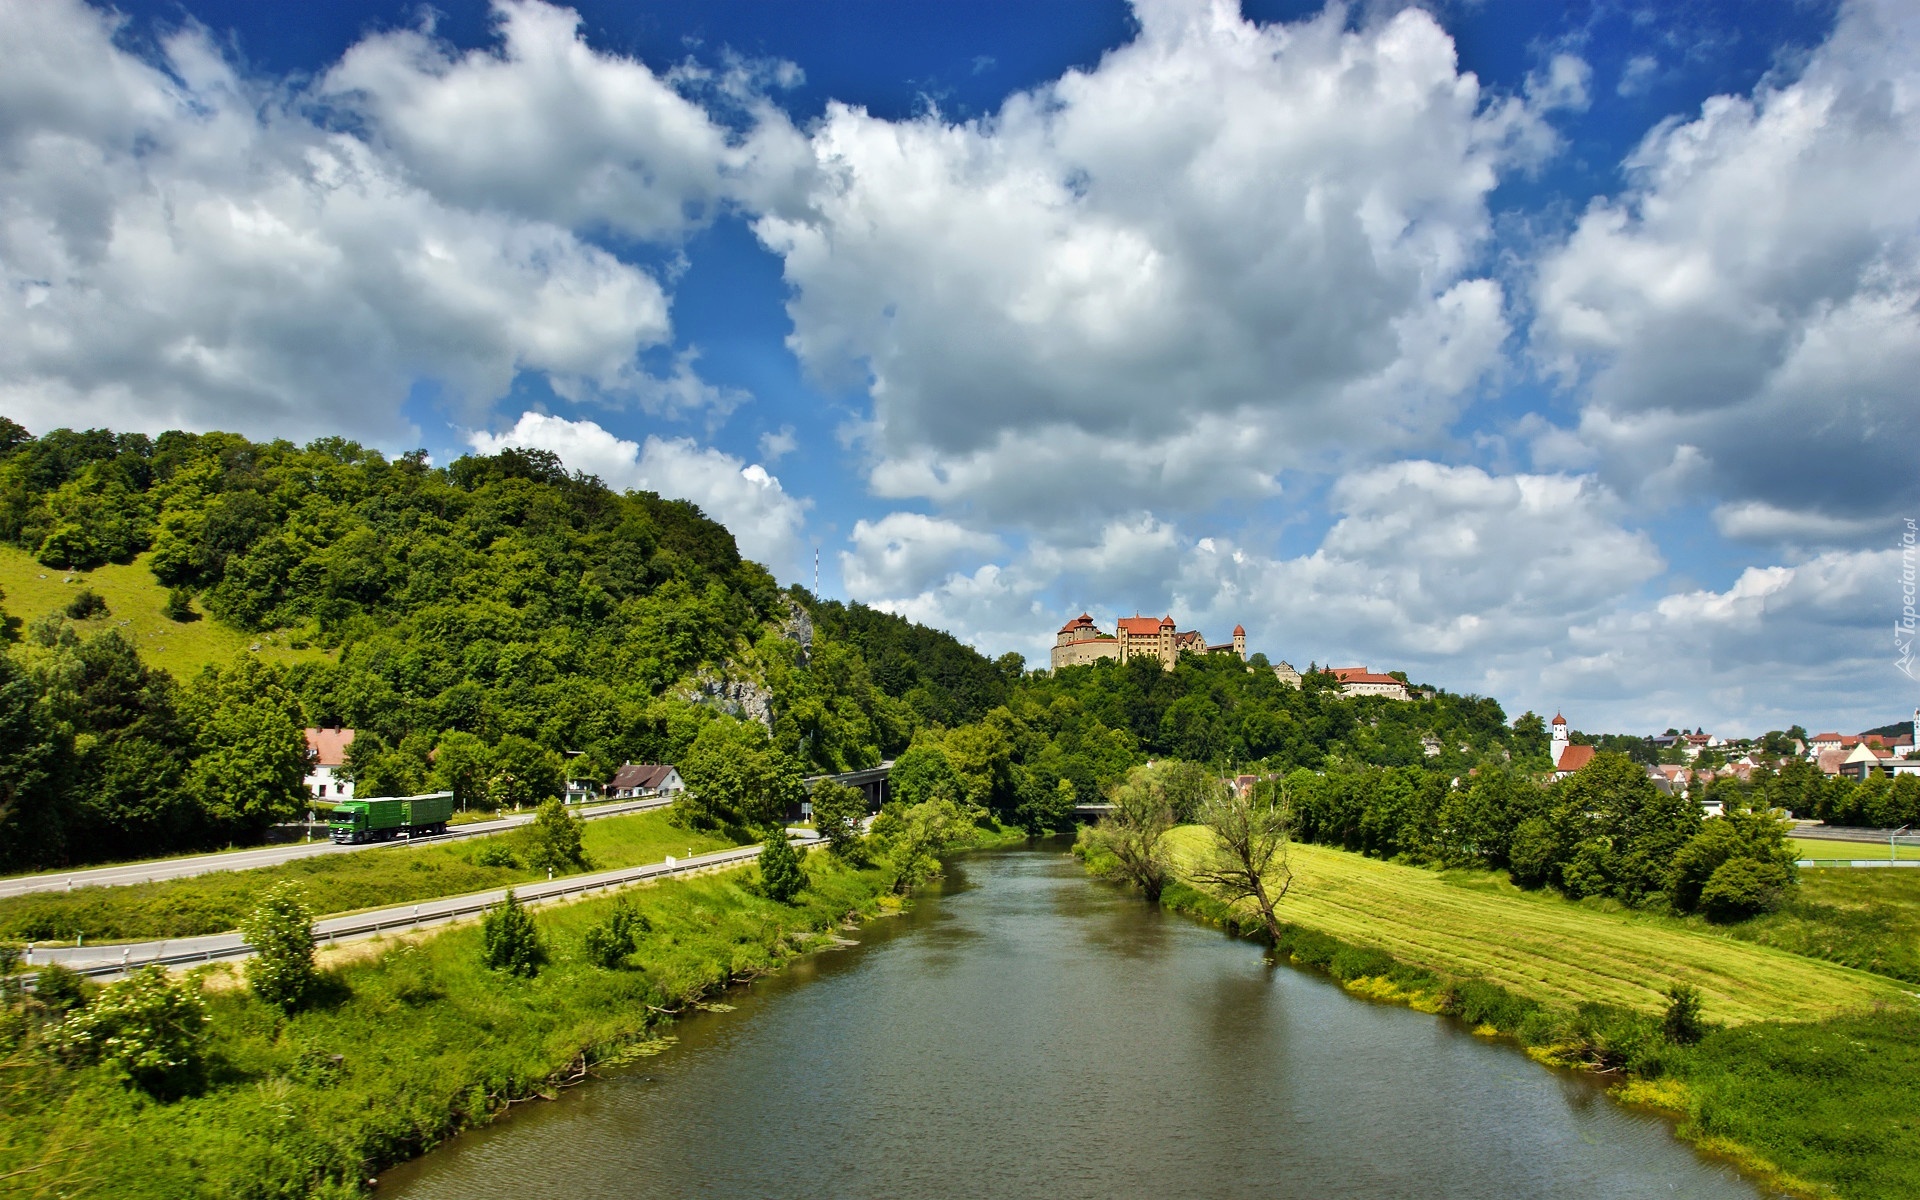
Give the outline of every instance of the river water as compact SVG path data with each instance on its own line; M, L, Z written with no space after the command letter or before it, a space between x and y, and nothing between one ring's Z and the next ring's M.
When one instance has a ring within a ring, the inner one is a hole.
M909 914L866 925L858 947L811 957L726 998L737 1010L682 1019L673 1048L388 1173L377 1192L388 1200L590 1200L643 1197L1328 1197L1753 1198L1766 1194L1674 1140L1665 1122L1615 1106L1587 1079L1542 1069L1510 1047L1477 1039L1445 1019L1354 999L1323 977L1263 963L1260 949L1088 880L1076 861L1055 848L968 855Z

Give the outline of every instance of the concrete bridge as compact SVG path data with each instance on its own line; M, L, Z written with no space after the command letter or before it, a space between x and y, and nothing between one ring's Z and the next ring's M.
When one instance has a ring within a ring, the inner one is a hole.
M875 767L834 774L825 774L807 777L805 783L809 791L822 780L831 780L860 789L866 797L869 812L877 813L882 806L890 797L888 782L893 760L885 760ZM803 802L801 816L811 817L811 804Z

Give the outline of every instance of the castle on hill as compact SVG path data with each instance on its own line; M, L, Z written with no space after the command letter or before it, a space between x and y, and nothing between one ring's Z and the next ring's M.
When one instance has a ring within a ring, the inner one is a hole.
M1245 627L1236 624L1230 642L1210 645L1198 630L1178 631L1170 614L1158 619L1140 616L1118 618L1116 634L1103 631L1086 612L1061 626L1051 653L1051 670L1080 665L1111 657L1123 663L1135 657L1154 658L1171 671L1182 653L1232 652L1244 661L1247 657Z

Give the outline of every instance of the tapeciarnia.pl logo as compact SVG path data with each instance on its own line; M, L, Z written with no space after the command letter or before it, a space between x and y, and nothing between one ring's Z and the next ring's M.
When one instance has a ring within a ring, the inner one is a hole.
M1920 678L1915 675L1916 661L1914 653L1916 632L1916 520L1908 517L1902 537L1902 565L1901 578L1902 606L1894 627L1897 654L1896 667L1911 679Z

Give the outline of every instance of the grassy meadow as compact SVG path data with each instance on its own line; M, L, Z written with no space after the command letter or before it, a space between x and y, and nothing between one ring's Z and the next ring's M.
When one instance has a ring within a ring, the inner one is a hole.
M1558 1005L1597 1001L1649 1013L1664 1010L1668 985L1682 981L1700 988L1709 1019L1727 1024L1770 1019L1813 1020L1904 996L1891 980L1651 915L1573 904L1552 893L1523 891L1499 876L1481 872L1439 872L1387 862L1328 847L1296 844L1289 850L1296 880L1282 907L1284 919L1354 944L1382 949L1400 961L1446 975L1482 978L1523 996ZM1190 857L1202 842L1198 827L1174 831L1179 854Z
M268 887L286 879L301 883L315 912L328 915L485 890L545 877L522 865L488 864L488 847L516 848L520 830L483 837L415 845L399 844L297 860L274 867L214 873L177 880L0 898L0 938L71 941L79 933L91 941L184 937L236 928ZM592 869L612 869L727 848L738 843L729 838L680 829L668 823L665 809L586 822L582 845Z
M1837 963L1901 980L1910 987L1920 984L1920 870L1830 869L1801 869L1799 889L1783 908L1725 928L1726 936Z
M0 1057L0 1192L23 1197L112 1197L116 1200L365 1195L362 1183L378 1170L505 1113L511 1103L553 1093L559 1084L644 1053L674 1012L820 944L850 915L871 914L892 901L881 873L848 869L817 853L805 862L811 885L790 905L771 902L749 889L750 869L629 889L622 893L651 923L636 951L615 971L588 965L580 951L586 927L605 918L617 899L597 898L533 910L551 962L530 981L481 966L481 929L471 924L395 944L329 971L321 999L287 1016L230 985L207 988L211 1042L204 1082L191 1094L164 1104L126 1086L105 1067L63 1069L27 1052ZM231 969L212 968L215 982Z
M1798 858L1814 861L1887 860L1891 858L1897 861L1920 861L1920 846L1897 845L1890 856L1888 844L1884 843L1793 837L1786 843Z
M6 595L0 606L27 624L51 613L62 612L81 589L91 589L107 601L108 615L76 623L85 636L116 627L134 645L143 660L184 680L207 664L223 664L257 644L260 657L277 663L324 657L325 650L292 648L284 631L251 635L235 630L202 613L200 619L184 623L171 620L162 611L168 593L151 574L144 554L128 564L109 564L87 571L65 571L47 567L19 548L0 546L0 588Z

